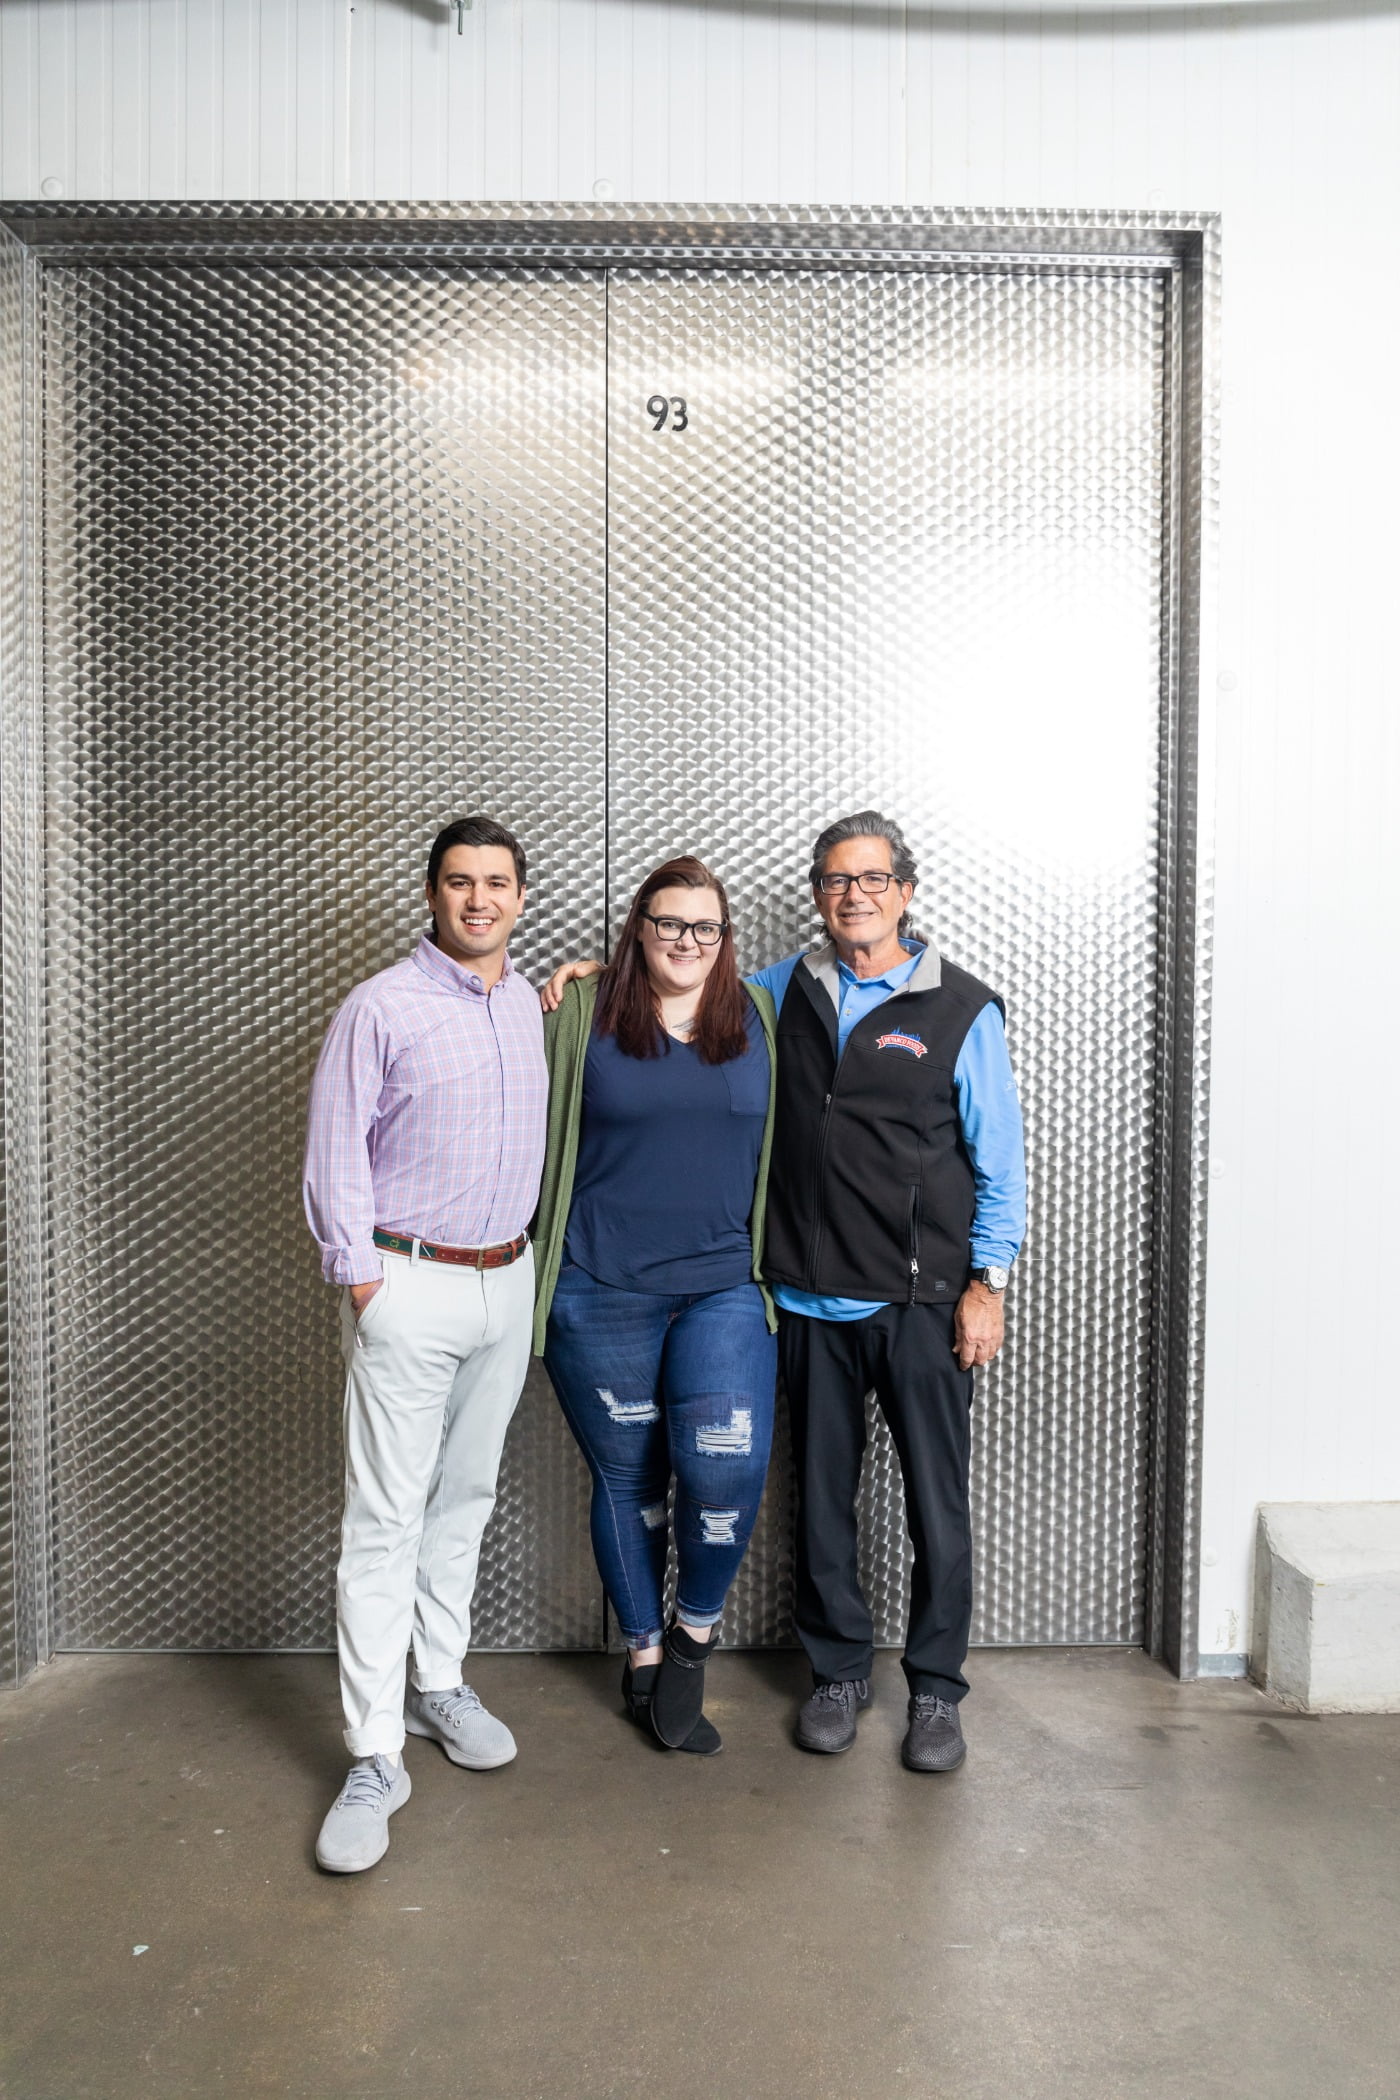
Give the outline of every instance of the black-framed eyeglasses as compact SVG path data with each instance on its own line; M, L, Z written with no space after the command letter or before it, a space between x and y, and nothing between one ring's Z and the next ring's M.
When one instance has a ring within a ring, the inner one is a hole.
M728 927L729 921L702 920L694 923L668 916L660 917L642 911L639 916L653 926L659 939L667 943L679 942L688 933L692 934L697 944L703 947L712 947L720 941Z
M855 875L844 873L824 873L818 877L815 887L823 894L830 896L845 896L854 881L863 893L874 896L883 895L890 884L897 879L890 871L867 870Z

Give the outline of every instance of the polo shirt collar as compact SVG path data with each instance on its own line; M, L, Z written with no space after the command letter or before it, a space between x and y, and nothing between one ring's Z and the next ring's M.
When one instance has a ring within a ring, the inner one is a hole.
M801 965L826 992L834 1008L839 1012L843 995L842 972L834 942L829 940L803 957ZM893 989L922 992L939 988L941 981L941 964L938 949L930 942L922 947L909 978Z
M878 977L857 977L855 972L838 958L837 963L838 974L843 984L881 986L891 991L904 982L922 957L925 943L912 943L907 946L903 960Z

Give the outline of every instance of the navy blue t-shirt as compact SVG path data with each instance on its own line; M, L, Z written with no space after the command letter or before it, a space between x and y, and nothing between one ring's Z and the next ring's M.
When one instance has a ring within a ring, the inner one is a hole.
M769 1095L769 1057L758 1014L750 1003L747 1010L748 1050L720 1067L702 1064L697 1049L667 1036L665 1051L653 1060L627 1057L612 1036L593 1034L585 1057L579 1149L563 1257L612 1287L659 1295L709 1292L736 1287L752 1278L751 1214Z

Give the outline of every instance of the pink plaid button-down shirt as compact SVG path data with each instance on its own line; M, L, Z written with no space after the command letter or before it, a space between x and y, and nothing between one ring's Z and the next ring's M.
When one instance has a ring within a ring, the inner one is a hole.
M515 1239L527 1226L536 1206L544 1151L547 1086L539 998L506 957L502 976L488 993L478 976L453 962L425 935L414 954L356 987L331 1021L312 1085L304 1182L304 1203L327 1281L343 1285L372 1281L384 1272L372 1235L375 1227L452 1246L478 1247Z

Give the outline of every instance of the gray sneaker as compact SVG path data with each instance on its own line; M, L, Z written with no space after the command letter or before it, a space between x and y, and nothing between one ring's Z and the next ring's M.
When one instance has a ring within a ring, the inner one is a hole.
M356 1873L366 1871L383 1857L389 1846L388 1818L410 1798L411 1782L406 1768L381 1755L355 1761L345 1784L322 1824L316 1847L316 1861L325 1870L337 1873Z
M869 1680L857 1679L836 1681L817 1685L799 1713L795 1734L799 1746L810 1751L837 1754L848 1749L856 1740L857 1714L872 1705L872 1695Z
M518 1749L510 1730L484 1708L477 1694L465 1683L452 1689L423 1692L409 1688L405 1710L405 1727L411 1733L437 1741L454 1763L472 1770L494 1769L515 1759Z
M966 1752L957 1704L932 1694L914 1694L908 1702L909 1724L901 1748L902 1762L912 1771L941 1772L953 1770L963 1762Z

